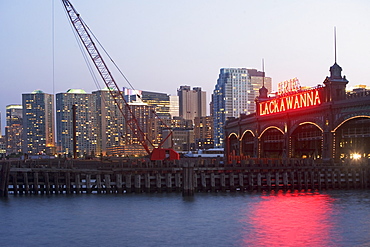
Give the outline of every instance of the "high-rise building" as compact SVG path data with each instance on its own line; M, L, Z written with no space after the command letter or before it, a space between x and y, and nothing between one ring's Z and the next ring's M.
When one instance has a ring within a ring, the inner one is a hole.
M122 137L124 129L124 117L120 111L114 99L108 89L106 89L92 92L95 95L96 101L97 127L98 131L98 139L97 137L98 145L97 150L98 154L107 155L113 155L115 156L123 154L123 139ZM124 109L123 102L120 102L121 109Z
M5 130L6 150L7 154L14 154L21 153L22 151L22 142L23 120L23 112L22 105L19 105L13 104L11 105L7 105L6 108L6 125Z
M271 78L263 77L265 76L264 72L261 72L254 69L238 68L221 68L218 80L213 93L212 99L214 123L214 141L215 147L223 147L224 133L223 128L228 117L238 117L242 114L250 114L255 112L255 99L258 94L258 89L262 87L262 83L265 82L265 88L269 83L271 89Z
M175 117L179 117L179 96L175 95L171 95L170 98L170 114L172 118Z
M196 148L199 149L204 149L213 148L214 144L213 143L213 117L209 116L205 116L207 117L196 117L194 120L194 131Z
M130 111L129 113L127 108L125 108L125 114L129 120L129 122L125 122L124 132L123 132L124 154L129 156L134 155L145 155L147 154L141 143L141 141L145 139L141 134L147 135L150 128L149 120L155 118L154 111L156 106L152 105L148 105L147 103L139 102L133 102L129 103ZM142 132L141 133L137 127L138 125ZM132 116L135 116L136 120L133 119ZM151 148L148 143L148 148ZM134 120L137 123L133 123Z
M270 77L265 77L265 72L259 71L255 69L247 69L249 75L251 79L251 84L253 88L253 90L256 94L256 98L258 95L258 93L260 89L261 89L263 85L268 91L270 94L272 91L272 78ZM254 113L256 110L255 108Z
M0 136L0 158L4 158L6 155L6 141L4 136Z
M124 88L123 91L125 98L128 103L133 102L137 102L142 101L142 102L155 107L156 114L162 119L169 118L171 117L170 112L170 97L168 94L164 93L146 91L138 90L134 90L126 88Z
M77 156L96 155L97 151L98 142L97 144L98 131L96 119L95 95L86 93L83 89L70 89L65 93L60 93L56 94L56 109L57 131L57 136L59 152L62 154L67 154L71 156L74 152L73 141L74 131L74 124L76 128L76 148ZM76 106L76 113L75 124L73 121L73 106Z
M22 94L23 120L23 153L30 154L55 154L54 127L54 104L53 95L45 93L40 90L36 90L31 93L26 94Z
M196 117L201 117L206 116L206 92L202 91L200 87L195 87L192 89L188 86L180 86L180 87L177 92L177 93L179 97L179 116L185 119L194 121L195 116Z

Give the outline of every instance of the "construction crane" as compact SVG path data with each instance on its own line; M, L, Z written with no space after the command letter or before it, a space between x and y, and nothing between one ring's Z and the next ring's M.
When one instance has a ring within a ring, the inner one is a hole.
M100 54L93 40L91 32L80 16L80 15L68 0L62 0L65 9L70 21L92 61L99 73L110 93L117 107L124 118L126 123L134 134L136 133L138 141L143 147L150 157L151 161L158 160L179 160L179 154L171 148L163 148L164 141L170 137L168 135L156 148L150 141L147 136L141 128L128 102L126 101L122 92L118 86L106 64L103 58ZM149 148L148 143L152 146L152 150Z

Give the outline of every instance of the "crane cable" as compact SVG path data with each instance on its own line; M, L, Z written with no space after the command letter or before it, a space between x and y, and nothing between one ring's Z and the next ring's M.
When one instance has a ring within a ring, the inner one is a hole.
M101 90L101 88L98 82L98 80L95 74L91 64L90 63L85 50L80 41L79 42L79 37L77 33L72 24L73 23L68 22L71 28L78 45L88 69L96 86L98 90ZM67 19L69 18L68 14L65 9L65 11L64 11L67 18Z
M102 49L107 56L119 72L121 75L126 81L129 85L130 85L131 89L135 90L134 88L128 79L123 73L116 63L114 61L112 58L94 34L89 27L84 21L85 20L81 19L81 22L83 22L83 25L88 29L90 33L94 38Z

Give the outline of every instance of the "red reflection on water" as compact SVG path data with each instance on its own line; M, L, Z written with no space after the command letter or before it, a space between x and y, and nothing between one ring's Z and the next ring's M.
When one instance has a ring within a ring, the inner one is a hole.
M330 233L333 222L331 222L332 208L332 204L333 200L330 196L317 193L284 193L280 192L261 196L259 201L253 204L251 208L246 208L245 215L247 217L242 220L245 225L244 244L247 246L331 246L330 242Z

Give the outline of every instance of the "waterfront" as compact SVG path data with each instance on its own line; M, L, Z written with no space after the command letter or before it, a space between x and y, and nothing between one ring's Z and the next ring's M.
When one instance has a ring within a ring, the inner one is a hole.
M182 197L180 193L126 194L41 195L11 196L0 199L0 211L2 218L0 242L2 246L370 246L370 190L328 190L328 191L300 192L232 193L199 193L192 197Z

